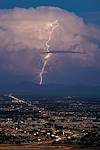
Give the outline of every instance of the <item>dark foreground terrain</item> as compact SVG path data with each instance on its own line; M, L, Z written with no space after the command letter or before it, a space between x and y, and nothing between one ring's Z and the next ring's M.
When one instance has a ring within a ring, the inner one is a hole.
M46 146L42 145L44 146L40 145L18 145L20 146L16 145L0 145L0 150L100 150L100 147L96 148L84 148L86 149L82 148L79 148L75 147L77 148L62 146Z

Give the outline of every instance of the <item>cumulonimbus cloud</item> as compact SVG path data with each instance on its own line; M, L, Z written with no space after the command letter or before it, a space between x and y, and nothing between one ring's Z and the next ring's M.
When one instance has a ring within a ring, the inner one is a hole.
M43 54L42 54L45 43L48 38L49 34L49 29L50 23L55 22L53 21L58 20L59 24L59 26L52 35L52 38L50 42L51 48L49 49L56 50L68 50L79 51L83 53L87 53L82 55L80 54L69 54L65 55L61 54L58 57L57 55L53 56L49 62L49 63L54 64L58 62L59 66L59 67L63 65L67 64L67 62L78 65L87 67L88 66L92 66L99 67L100 62L99 58L100 54L100 28L94 25L90 24L90 25L85 23L82 18L79 17L73 13L63 10L59 8L51 7L40 7L36 8L29 8L31 9L18 8L6 10L0 10L0 70L8 70L14 72L30 74L34 74L35 75L39 74L41 67L43 58Z

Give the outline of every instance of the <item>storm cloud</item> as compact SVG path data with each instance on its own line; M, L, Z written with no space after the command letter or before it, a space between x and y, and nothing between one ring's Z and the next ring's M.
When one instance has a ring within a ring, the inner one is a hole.
M37 77L41 69L43 62L44 55L42 54L45 44L48 39L50 30L50 24L56 20L59 22L59 26L52 35L52 38L50 42L50 50L60 50L58 51L64 50L79 51L86 54L59 54L53 55L49 61L46 71L50 73L55 71L62 72L64 71L66 65L70 66L69 65L81 67L89 67L100 68L100 27L92 24L85 23L83 19L73 13L54 7L40 7L36 8L28 8L30 9L19 8L3 10L0 10L0 72L6 70L13 73L13 72L18 73L29 74L33 75Z

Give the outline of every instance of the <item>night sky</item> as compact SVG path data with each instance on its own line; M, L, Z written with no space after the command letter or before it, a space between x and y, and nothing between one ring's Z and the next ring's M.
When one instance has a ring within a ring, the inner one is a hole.
M87 12L94 11L92 12L96 11L100 11L100 1L98 0L80 0L82 1L78 0L0 0L0 8L3 9L7 8L8 10L8 8L21 7L28 8L33 7L44 6L48 6L61 7L59 8L65 9L69 11L79 12L83 12L85 11Z
M49 24L53 22L57 19L59 22L59 27L55 31L52 36L50 43L50 50L71 50L83 52L87 54L67 54L56 54L50 58L44 72L43 81L44 84L52 84L50 83L73 85L100 85L100 0L0 0L0 83L11 83L27 81L32 81L38 84L40 79L39 74L41 70L44 61L44 57L42 53L44 51L45 43L48 38L49 34Z

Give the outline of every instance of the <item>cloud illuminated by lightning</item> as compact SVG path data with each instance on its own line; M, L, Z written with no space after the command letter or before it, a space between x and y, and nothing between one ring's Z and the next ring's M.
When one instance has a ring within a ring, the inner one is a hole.
M52 37L52 35L54 31L59 25L58 20L56 20L52 23L50 23L50 32L49 30L50 34L49 32L49 37L45 44L44 51L50 52L49 51L50 47L49 43ZM43 82L43 77L46 65L47 65L48 61L52 55L53 54L49 53L45 55L47 56L44 57L44 61L43 66L40 73L40 86Z

